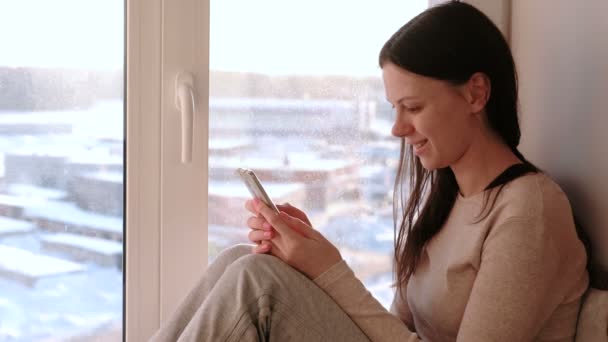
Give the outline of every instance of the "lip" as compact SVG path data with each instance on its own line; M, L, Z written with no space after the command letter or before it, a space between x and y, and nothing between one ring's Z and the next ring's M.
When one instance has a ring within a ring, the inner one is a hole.
M429 139L421 139L417 141L406 141L406 143L413 146L417 144L428 140Z
M413 145L413 150L414 154L418 155L422 154L425 150L428 144L428 139L424 139L414 143L411 143L412 147ZM424 142L424 143L422 146L418 147L415 145L422 142Z

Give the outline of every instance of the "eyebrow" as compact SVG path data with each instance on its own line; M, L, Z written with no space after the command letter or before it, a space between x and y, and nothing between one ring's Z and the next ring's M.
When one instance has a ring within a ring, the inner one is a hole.
M418 99L418 97L416 96L406 96L402 97L395 102L398 104L404 100L411 99ZM387 97L387 102L391 103L391 102Z

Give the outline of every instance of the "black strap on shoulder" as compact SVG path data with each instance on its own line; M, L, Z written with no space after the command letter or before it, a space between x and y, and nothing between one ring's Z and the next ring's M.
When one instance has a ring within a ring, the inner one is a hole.
M487 190L507 183L525 174L538 172L538 169L532 165L528 163L519 163L510 166L498 176L487 186L485 190Z

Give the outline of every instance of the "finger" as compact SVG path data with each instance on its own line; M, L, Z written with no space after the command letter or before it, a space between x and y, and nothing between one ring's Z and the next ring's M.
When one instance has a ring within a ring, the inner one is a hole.
M298 232L305 237L312 238L316 232L311 226L307 224L303 221L296 217L291 216L285 212L280 212L279 217L290 227Z
M268 254L278 258L284 261L286 261L286 259L284 253L277 247L279 246L275 244L271 241L266 241L261 244L253 247L252 249L252 253L259 254Z
M307 216L304 212L288 203L284 203L284 204L277 205L277 207L280 211L284 211L285 212L291 216L296 217L300 219L304 222L311 226L313 226L307 217Z
M275 237L276 237L276 233L273 231L251 230L248 234L248 238L251 242L258 243L262 242L265 240L269 240Z
M255 204L259 213L263 216L266 220L278 233L281 237L293 240L298 238L299 235L290 228L273 209L270 208L260 201L256 201Z
M261 218L253 216L247 219L247 226L252 229L263 230L271 230L272 228L264 218Z
M258 212L255 207L254 200L248 200L246 201L245 202L245 207L247 210L253 214L258 214Z
M280 244L276 243L273 241L266 242L270 245L268 254L269 254L278 258L286 262L287 260L284 253L281 249Z
M281 250L278 245L274 243L271 241L264 241L262 244L252 247L252 253L257 254L266 254L271 255L280 259L284 261L285 262L287 262L287 259L285 255Z
M252 253L257 254L266 253L270 252L272 248L272 244L268 241L269 242L264 242L253 247L252 248Z

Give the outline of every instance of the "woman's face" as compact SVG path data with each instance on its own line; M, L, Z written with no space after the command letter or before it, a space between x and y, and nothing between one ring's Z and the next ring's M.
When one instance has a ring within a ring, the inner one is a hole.
M428 170L443 168L454 164L464 155L472 142L472 138L475 118L472 114L472 108L466 96L466 85L460 86L453 86L447 82L421 76L410 72L391 63L386 63L383 67L383 78L387 99L393 106L395 110L395 120L392 129L392 134L397 137L405 138L405 142L413 148L414 155L418 156L423 166Z

